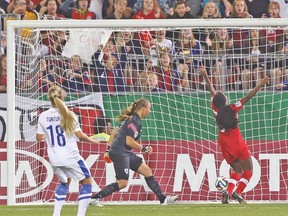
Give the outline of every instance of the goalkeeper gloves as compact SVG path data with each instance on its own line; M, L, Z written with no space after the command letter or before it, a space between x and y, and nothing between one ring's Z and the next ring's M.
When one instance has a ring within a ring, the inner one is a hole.
M141 151L146 153L150 155L152 153L153 149L151 146L142 146Z
M113 161L110 159L109 152L110 146L107 146L107 148L104 154L103 159L105 162L110 163Z

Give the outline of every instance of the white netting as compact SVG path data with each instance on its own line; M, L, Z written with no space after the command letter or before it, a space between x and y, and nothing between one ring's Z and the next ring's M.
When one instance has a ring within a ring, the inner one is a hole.
M282 91L287 79L287 59L288 29L282 26L259 27L209 27L197 28L192 26L188 28L149 28L145 29L125 28L86 28L83 20L83 28L44 28L30 29L28 37L16 36L16 117L19 127L16 134L16 203L23 203L38 200L51 201L57 181L46 162L47 158L45 144L35 142L37 115L50 106L46 98L47 89L52 85L61 85L68 93L67 105L78 115L83 131L89 135L93 135L95 119L103 115L110 117L113 121L121 109L140 97L148 98L152 103L152 112L149 118L143 121L143 130L141 142L152 145L155 152L150 156L143 156L152 169L164 192L168 194L180 194L181 201L213 201L221 196L216 190L214 183L219 175L228 176L229 166L224 162L217 143L217 130L210 106L210 96L205 90L205 85L198 71L199 65L205 65L216 89L227 91L231 103L244 96L247 90L252 88L265 75L272 77L270 82L240 113L240 127L254 157L254 174L245 194L247 200L287 200L287 94ZM79 148L90 167L94 180L93 193L115 180L112 165L103 163L102 156L106 147L105 142L98 146L80 143ZM148 189L143 178L137 175L130 176L129 187L108 197L103 201L115 200L136 201L156 200L154 194ZM70 188L69 200L76 200L78 189L77 183L73 183Z

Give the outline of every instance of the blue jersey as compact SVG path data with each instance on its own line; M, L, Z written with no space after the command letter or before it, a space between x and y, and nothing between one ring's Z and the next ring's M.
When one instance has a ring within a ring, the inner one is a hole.
M119 130L115 136L115 137L111 145L109 152L112 152L116 154L129 154L132 152L132 148L126 144L126 137L128 136L133 137L135 141L139 140L139 139L141 135L141 127L142 129L141 121L140 117L136 114L135 114L128 119L122 122L120 126Z

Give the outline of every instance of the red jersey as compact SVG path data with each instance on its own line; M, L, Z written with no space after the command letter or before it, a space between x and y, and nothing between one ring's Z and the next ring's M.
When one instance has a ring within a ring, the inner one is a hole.
M75 9L73 9L71 13L71 18L74 19L96 19L96 14L94 12L88 11L82 11Z
M249 158L250 157L250 153L248 148L243 138L239 128L235 128L226 130L225 129L221 130L219 128L218 140L219 144L221 147L223 156L229 165L230 164L237 159L244 160ZM237 114L243 107L242 99L239 100L239 101L233 104L230 104L230 108L234 111L236 112L236 116ZM217 116L218 110L212 102L213 98L212 96L211 103L211 107L214 113L215 118Z
M140 40L141 46L146 48L150 48L151 45L149 43L145 43L145 42L149 42L153 39L152 35L156 33L149 31L141 31L140 33L136 34L136 38ZM165 18L161 13L159 17L157 17L157 12L155 11L154 10L147 14L144 14L142 10L138 10L132 17L132 19L161 19Z

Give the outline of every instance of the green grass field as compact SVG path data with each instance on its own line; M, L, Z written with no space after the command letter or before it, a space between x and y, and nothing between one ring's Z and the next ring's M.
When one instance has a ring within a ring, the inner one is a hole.
M101 208L93 206L89 206L86 216L135 216L288 216L288 204L252 204L244 205L232 204L228 205L214 204L177 204L166 206L156 205L107 205ZM16 206L12 207L8 206L0 206L0 215L7 216L52 216L53 209L53 205L44 205L40 206ZM77 205L65 205L62 210L62 216L76 216L77 212Z

